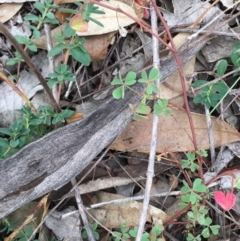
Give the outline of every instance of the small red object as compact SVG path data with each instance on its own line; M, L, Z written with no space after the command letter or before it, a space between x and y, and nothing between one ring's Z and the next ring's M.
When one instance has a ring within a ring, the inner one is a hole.
M228 211L234 206L236 201L236 197L232 192L226 193L226 194L221 191L216 191L214 194L215 201L225 210Z

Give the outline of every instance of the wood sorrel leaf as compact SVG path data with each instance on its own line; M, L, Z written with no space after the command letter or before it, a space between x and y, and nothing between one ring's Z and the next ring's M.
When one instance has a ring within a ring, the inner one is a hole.
M228 211L235 205L236 200L236 196L231 192L227 193L226 195L221 191L216 191L214 194L215 201L225 210Z
M203 181L199 178L195 179L195 180L193 184L193 190L197 192L206 192L207 190L206 186L200 182L202 182Z

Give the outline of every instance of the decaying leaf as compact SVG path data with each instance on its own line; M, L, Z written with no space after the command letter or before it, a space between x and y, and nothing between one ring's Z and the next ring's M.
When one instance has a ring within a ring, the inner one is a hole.
M67 123L69 124L77 121L83 118L84 117L84 113L75 112L73 116L70 118L66 119Z
M77 14L71 18L70 23L71 28L77 31L83 32L87 32L88 30L88 23L85 21L84 20L82 15L81 14Z
M180 151L189 151L194 150L191 131L187 115L184 111L181 111L171 107L171 113L166 119L162 118L158 128L158 135L157 152L169 151L173 152ZM131 123L127 127L114 143L111 145L111 149L122 151L129 151L136 150L142 152L149 153L151 138L152 120L153 116L151 114L148 119L144 119L140 121ZM217 147L240 140L240 133L237 131L224 121L217 120L215 117L211 117L213 125L213 135L216 148ZM193 122L196 135L198 149L209 149L209 145L208 134L205 115L192 113Z
M109 228L115 228L120 227L122 223L125 223L127 227L134 226L138 226L142 208L142 203L135 201L130 201L128 202L120 203L105 205L100 208L90 210L90 212L100 223ZM166 221L169 217L161 210L150 205L149 205L146 222L152 222L156 223L158 221L161 223ZM120 195L103 192L97 192L94 198L97 203L102 202L106 202L118 199L122 199L126 197Z
M88 31L84 32L77 31L77 35L81 36L99 35L103 34L118 30L122 27L125 27L130 25L134 23L135 21L131 18L122 13L117 12L114 10L100 6L98 6L100 10L105 12L105 14L91 14L91 18L92 18L100 22L104 27L102 27L91 21L89 23ZM122 10L130 15L135 18L138 18L136 14L134 9L130 6L124 3L118 1L112 0L108 1L104 1L103 3L111 8L117 9L121 9Z
M24 3L6 3L1 5L0 6L0 21L3 23L7 21L13 17L21 8L23 4Z

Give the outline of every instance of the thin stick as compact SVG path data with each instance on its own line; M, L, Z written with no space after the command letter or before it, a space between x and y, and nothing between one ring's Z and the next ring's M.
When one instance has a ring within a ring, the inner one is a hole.
M154 166L156 151L157 142L158 130L158 116L154 115L153 119L152 134L151 145L147 175L146 185L145 192L141 214L139 222L139 226L136 238L136 241L141 241L144 230L147 214L150 199L150 195L154 173ZM153 66L158 69L160 69L159 45L159 43L158 39L154 36L152 36L152 40L153 62ZM152 32L156 34L158 33L157 19L157 15L155 10L152 5L153 0L150 2L151 24ZM159 87L160 87L160 80L157 80L155 84ZM160 95L160 89L157 95L158 98Z
M75 190L75 196L79 211L78 209L78 211L81 216L82 220L88 236L88 240L93 241L95 241L95 239L92 231L89 225L89 222L87 216L83 207L83 204L79 190L77 186L77 183L75 178L74 177L71 181L72 184Z
M215 161L215 148L214 143L213 132L213 128L211 118L209 111L210 110L205 107L206 123L207 123L208 133L210 148L211 160L213 164Z
M53 47L52 41L52 37L50 33L51 30L50 29L49 25L50 24L44 23L44 30L46 38L47 48L49 52ZM48 57L49 65L49 69L51 73L54 73L55 65L54 57ZM54 97L55 100L57 100L58 93L57 89L57 85L54 85L52 88L52 93ZM41 0L42 3L44 3L44 0Z

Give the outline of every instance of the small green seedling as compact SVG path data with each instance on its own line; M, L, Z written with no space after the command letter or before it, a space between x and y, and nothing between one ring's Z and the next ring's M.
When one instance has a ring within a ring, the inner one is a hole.
M125 95L125 88L128 88L136 83L136 73L132 71L129 71L127 75L125 79L126 80L123 80L119 72L119 78L115 78L111 83L113 85L121 85L121 86L116 88L113 92L112 94L115 99L119 99L121 98L123 99Z
M17 36L16 34L15 39L16 39L18 43L26 45L28 48L29 49L34 52L37 52L37 47L28 37L22 36Z
M141 74L141 78L137 81L140 83L145 83L146 85L146 92L148 95L152 95L153 93L157 94L159 92L159 88L154 84L154 81L159 80L161 77L159 70L155 68L152 68L149 73L149 75L147 75L146 71L143 71Z
M128 228L125 224L122 224L121 227L121 232L114 231L113 233L113 237L114 241L127 240L135 240L138 231L138 227L135 226L133 229ZM144 232L142 236L141 241L162 241L165 239L160 238L161 235L163 230L163 226L161 224L157 223L156 223L149 233L148 232Z
M186 181L183 181L183 187L181 188L182 198L182 202L184 199L185 205L181 205L183 206L187 206L190 202L192 205L198 203L202 200L201 193L206 193L208 192L208 188L203 184L202 185L202 181L200 178L196 178L193 183L193 187L192 188L190 187L189 186Z
M53 10L58 8L58 6L53 4L53 0L44 0L44 2L43 3L39 2L36 2L33 4L34 8L38 10L40 14L39 15L29 14L24 17L24 19L28 21L32 21L38 23L38 25L37 26L33 25L28 25L26 24L29 28L33 30L33 35L35 39L39 39L40 35L40 31L39 30L41 26L45 23L57 24L59 23L52 11Z
M187 154L186 152L187 159L183 159L181 160L182 168L187 168L191 170L191 172L195 172L199 167L199 165L195 163L196 158L195 153L189 152Z
M200 94L196 95L193 100L193 102L197 104L199 103L206 106L207 109L210 109L210 107L216 107L216 106L221 99L225 96L228 91L228 88L226 84L222 81L221 82L213 83L201 88L199 91L200 91ZM198 80L192 85L196 88L208 83L210 83L208 81L204 80Z
M34 113L29 106L23 106L21 110L16 110L22 114L19 119L13 122L13 124L8 128L0 128L0 132L6 135L6 137L0 137L0 161L10 156L27 144L33 139L36 139L54 129L55 125L58 123L64 123L66 119L72 117L74 112L71 110L64 110L59 113L54 112L50 106L40 106L37 113Z
M168 100L166 99L159 99L154 105L154 113L157 115L161 115L162 113L164 117L170 116L169 115L171 112L169 108L167 108L168 104Z
M89 225L91 229L96 240L99 240L99 233L96 231L98 226L97 222L91 223L93 224L89 223ZM83 228L82 235L83 238L88 238L88 235L85 229L86 228Z
M122 77L119 72L119 77L114 79L111 83L113 85L121 85L115 89L114 90L112 94L115 99L123 99L125 95L125 89L127 88L134 92L136 92L131 86L135 84L136 82L143 83L146 85L146 89L145 93L137 93L142 96L141 103L136 107L135 107L131 104L129 104L130 108L134 114L134 120L139 120L143 118L151 112L151 108L147 105L147 101L149 100L153 100L154 99L154 95L159 91L158 87L153 82L161 78L161 75L158 69L154 68L152 68L149 73L149 76L144 70L141 74L141 78L137 80L136 79L137 76L135 72L131 71L127 74L126 78L124 80ZM168 103L167 99L159 99L154 105L154 112L157 116L162 114L166 117L170 114L170 110L168 107L167 109Z
M183 180L183 186L181 189L182 196L181 197L181 201L178 205L182 208L188 207L186 206L191 205L191 209L186 213L185 219L187 222L186 229L191 231L198 226L196 225L201 225L202 229L200 235L198 230L197 233L196 237L193 233L189 232L187 234L186 240L191 241L201 241L202 237L209 238L211 233L215 235L219 233L218 232L220 227L219 225L211 225L212 219L208 215L208 210L204 204L203 200L210 199L213 195L209 190L205 184L203 184L201 178L196 178L193 183L192 188ZM195 153L189 152L186 155L188 159L184 160L181 160L182 166L184 168L188 168L191 172L195 172L199 167L198 165L194 163L196 157ZM201 156L207 157L207 152L203 150L198 150L196 153Z
M48 85L51 89L54 85L62 83L65 81L75 81L75 76L74 74L70 72L68 65L64 64L61 64L56 67L55 68L55 72L48 75L50 79L49 78Z
M22 57L19 53L19 52L16 51L15 53L15 57L11 58L8 59L6 63L8 65L13 65L19 63L24 62L23 58Z
M33 232L34 231L32 226L31 225L27 225L12 239L10 240L13 241L27 241L32 236ZM10 234L10 233L15 231L16 222L9 222L7 218L3 218L1 221L1 227L3 227L0 231L0 233L5 232L7 233L5 234ZM39 241L36 239L34 239L36 235L34 235L31 240L35 241Z

